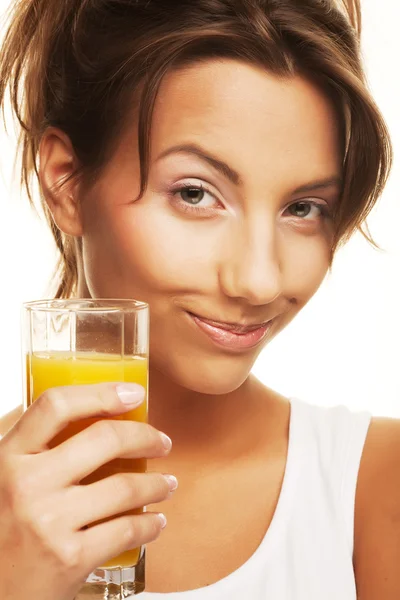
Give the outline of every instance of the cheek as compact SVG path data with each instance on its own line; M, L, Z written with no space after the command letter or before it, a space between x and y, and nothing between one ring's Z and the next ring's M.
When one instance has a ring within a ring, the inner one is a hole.
M317 236L297 240L296 244L286 246L286 266L285 279L290 287L294 297L296 297L300 306L304 306L308 301L318 290L326 275L329 267L330 258L329 245L323 236Z
M195 221L181 219L161 208L157 202L138 201L137 203L114 204L98 202L95 218L89 219L84 238L84 261L86 278L98 295L105 294L131 296L141 292L143 300L150 299L148 294L194 292L202 293L215 291L219 264L226 249L233 241L226 238L226 231ZM329 268L329 235L307 235L285 229L280 239L280 258L282 273L282 295L297 298L300 307L307 303L319 288Z
M97 226L86 239L86 257L97 277L110 277L126 288L129 284L144 287L156 291L171 291L179 289L205 287L210 271L210 261L212 257L205 252L207 246L201 236L195 235L190 225L163 211L159 211L153 206L138 202L136 204L116 206L109 210L98 220Z

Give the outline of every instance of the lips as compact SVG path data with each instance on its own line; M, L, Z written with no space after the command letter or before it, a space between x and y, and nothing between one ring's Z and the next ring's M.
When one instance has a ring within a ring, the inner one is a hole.
M235 333L239 335L248 333L264 327L268 322L259 323L254 325L243 326L239 325L215 321L208 319L203 318L193 314L193 316L214 327Z
M202 318L192 313L187 313L191 319L197 326L204 333L216 344L230 350L241 351L255 347L263 340L271 328L272 320L266 323L246 326L241 326L234 324L219 322Z

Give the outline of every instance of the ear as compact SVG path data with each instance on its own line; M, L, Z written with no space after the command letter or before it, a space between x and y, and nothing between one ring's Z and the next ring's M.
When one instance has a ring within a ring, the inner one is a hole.
M78 185L74 179L67 180L77 169L79 165L70 139L63 131L50 126L44 133L41 140L39 150L39 180L44 198L56 224L61 231L70 236L81 237L83 233L78 195Z

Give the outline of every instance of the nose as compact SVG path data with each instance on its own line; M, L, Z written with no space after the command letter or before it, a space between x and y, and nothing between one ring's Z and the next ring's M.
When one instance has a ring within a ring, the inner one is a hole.
M226 245L225 259L221 262L219 272L219 280L221 288L224 294L232 298L240 298L252 305L262 305L272 303L282 292L282 271L277 240L273 224L259 218L255 218L252 223L242 224L240 232L236 230Z

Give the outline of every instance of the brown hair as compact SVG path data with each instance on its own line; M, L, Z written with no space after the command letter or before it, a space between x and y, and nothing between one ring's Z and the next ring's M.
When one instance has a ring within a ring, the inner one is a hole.
M278 76L291 76L299 72L310 76L325 90L336 105L342 127L344 146L343 166L344 182L341 198L335 214L335 233L331 255L358 230L377 248L368 231L362 229L386 182L391 164L391 146L385 123L367 89L360 58L359 41L361 21L359 0L212 0L15 0L11 8L11 17L0 58L0 103L3 107L7 88L9 88L13 110L21 126L20 146L22 151L21 179L31 200L31 175L37 171L37 155L42 134L49 125L59 127L69 136L83 170L75 175L90 179L109 158L128 115L134 94L138 96L139 119L138 138L141 172L141 195L146 187L149 164L149 140L152 112L161 80L168 71L188 63L218 57L234 58L262 66ZM60 252L60 283L56 297L69 297L76 289L78 256L75 242L57 229L42 199L47 219Z

